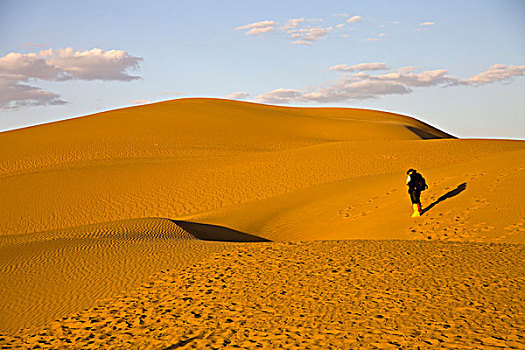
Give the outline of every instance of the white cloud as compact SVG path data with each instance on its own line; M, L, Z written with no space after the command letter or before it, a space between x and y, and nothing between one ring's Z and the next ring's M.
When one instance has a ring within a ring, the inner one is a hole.
M296 29L288 31L292 40L305 41L311 42L320 40L333 30L331 27L324 28L322 27L311 27L305 28Z
M246 31L245 35L255 35L274 31L277 24L276 22L272 21L259 21L261 22L257 22L237 27L236 26L236 30L242 31Z
M137 100L131 101L132 104L137 104L135 105L142 104L147 104L152 102L152 100L146 99L141 99Z
M399 94L407 94L412 91L402 84L394 82L366 80L356 81L352 78L348 79L344 78L329 86L315 91L304 91L289 89L277 89L261 95L257 96L256 100L260 102L281 104L296 103L309 103L313 102L320 103L337 103L352 100L360 100L377 98L384 95Z
M20 81L26 81L31 78L35 78L45 80L65 80L71 78L68 73L46 61L46 59L38 54L33 53L23 54L16 52L12 52L0 58L0 76L8 76Z
M291 89L286 89L280 88L260 95L255 98L255 101L267 103L285 104L302 99L303 92Z
M105 51L101 49L83 50L75 51L71 48L55 50L51 49L36 53L20 54L22 53L12 52L0 58L0 75L18 76L20 80L26 80L30 78L35 78L45 80L68 80L72 79L91 80L115 80L126 81L140 79L140 77L127 74L127 69L138 69L140 63L143 59L139 57L135 57L122 50L111 50Z
M413 72L419 68L420 67L414 66L405 66L407 67L402 67L397 70L400 73L409 73Z
M428 29L437 24L434 22L426 21L428 22L423 22L419 24L419 25L416 29L416 31L423 31Z
M70 46L69 48L56 50L51 49L39 52L41 56L46 57L48 62L59 69L61 69L71 75L71 77L84 80L105 80L128 81L141 78L137 76L128 75L127 70L132 69L138 69L140 63L144 60L139 57L135 57L122 50L109 50L105 51L101 49L95 48L91 50L84 50L74 51Z
M360 16L354 16L350 18L346 21L349 23L354 23L358 22L362 20L362 17Z
M353 81L350 77L350 79L342 79L331 86L319 90L319 91L305 94L304 97L308 102L318 102L322 103L339 102L344 102L350 100L376 99L384 95L401 94L407 94L411 92L410 89L397 82L385 82L370 80Z
M380 40L382 38L386 36L386 33L384 32L378 33L376 37L370 37L365 39L364 41L367 42L376 42Z
M256 100L261 102L281 104L298 103L339 103L354 100L375 99L388 95L403 95L412 93L413 89L438 86L445 87L464 85L481 85L499 81L507 82L518 76L525 76L525 66L516 66L494 65L486 71L473 76L469 79L463 80L449 75L448 70L440 69L416 72L417 67L403 67L385 74L373 75L362 71L385 69L387 64L377 62L373 63L364 63L352 66L344 65L335 65L329 69L342 72L359 71L351 75L345 73L332 83L316 89L309 89L301 90L280 88L257 96Z
M159 93L159 96L178 96L185 95L185 93L177 91L166 91L168 92L163 92Z
M249 98L250 96L250 94L246 92L235 92L226 96L227 99L240 100L244 100Z
M56 105L62 105L68 103L59 98L60 96L52 92L44 91L40 88L21 83L15 79L11 79L4 76L0 76L0 111L2 110L17 109L21 107Z
M510 82L514 77L521 76L525 75L525 65L518 66L510 65L508 66L500 64L495 64L485 71L475 75L461 83L468 85L477 85L477 86L491 83L499 81Z
M386 69L386 63L374 62L376 63L364 63L351 66L345 65L335 65L329 69L342 72L359 71L351 75L345 73L332 83L317 89L309 89L301 90L280 88L257 96L256 101L267 103L283 104L298 103L340 103L355 100L375 99L388 95L404 95L412 93L413 89L429 87L447 87L465 85L477 86L497 82L510 82L513 78L525 75L525 65L518 66L512 65L507 66L499 64L494 65L487 70L473 76L465 81L449 75L448 70L444 69L429 70L416 72L417 67L403 67L385 74L373 75L362 71Z
M277 32L283 33L291 40L293 45L308 45L325 37L335 29L330 26L325 27L317 24L324 21L321 17L320 19L295 18L289 20L279 28L277 22L268 20L253 23L237 27L234 29L241 31L245 31L247 35L253 35L276 31ZM338 25L338 28L342 28L343 25Z
M305 22L305 20L304 18L301 18L297 19L289 19L285 25L281 27L281 31L282 30L286 32L295 28L298 28L301 24Z
M454 85L459 83L459 79L447 75L448 70L438 70L426 71L418 73L411 71L403 70L405 71L392 72L387 74L371 77L372 80L395 81L403 84L407 86L418 87L425 87L441 85Z
M312 42L311 41L301 40L297 40L292 42L293 45L304 45L308 46L312 44Z
M246 35L254 35L271 32L285 35L291 40L293 45L310 45L333 34L343 38L349 37L348 33L341 33L342 30L349 31L358 30L350 25L363 21L363 17L356 15L352 16L346 13L332 14L332 17L340 17L345 23L333 23L332 26L322 25L323 18L314 19L304 18L294 18L287 20L280 28L278 22L272 20L268 20L252 23L234 28L239 31L244 31ZM369 37L364 40L366 42L375 42L388 35L384 31L373 37ZM435 24L434 22L423 22L421 25L421 30ZM387 21L388 25L396 25L400 23L399 21ZM386 23L379 26L382 28L388 27ZM327 21L329 22L337 21L332 18Z
M76 80L104 80L129 81L141 78L127 73L128 69L138 69L140 63L143 59L139 57L135 57L122 50L111 50L105 51L101 49L83 50L75 51L71 48L56 50L50 49L36 53L23 54L16 52L12 52L0 58L0 109L9 109L27 106L64 104L57 94L40 89L26 83L38 80L55 81Z
M362 63L350 66L345 64L336 65L329 68L329 70L342 71L360 71L381 70L388 69L387 65L384 63L378 62L375 62L371 63Z

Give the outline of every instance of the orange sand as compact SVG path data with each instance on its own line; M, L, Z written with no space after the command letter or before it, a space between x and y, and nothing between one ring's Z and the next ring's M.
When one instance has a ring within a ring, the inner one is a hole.
M282 348L353 348L357 346L386 348L446 346L524 347L523 267L525 235L525 143L517 140L459 140L413 118L377 111L334 108L289 108L213 99L184 99L118 110L19 130L0 133L0 274L1 344L10 347L94 347L136 348L228 346ZM410 218L411 208L404 184L408 167L420 170L431 187L422 194L423 206L429 208L421 218ZM362 261L355 273L340 273L358 258ZM191 291L190 279L202 288Z

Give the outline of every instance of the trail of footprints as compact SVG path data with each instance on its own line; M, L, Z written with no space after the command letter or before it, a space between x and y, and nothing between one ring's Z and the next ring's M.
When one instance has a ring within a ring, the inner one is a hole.
M346 218L353 219L369 216L373 211L384 207L384 198L398 190L394 188L389 191L385 193L385 196L375 196L365 201L359 202L345 208L339 211L338 214Z
M66 317L37 332L15 337L0 337L0 345L5 348L120 349L278 349L411 349L452 348L456 349L487 348L521 349L525 346L524 287L522 262L525 254L523 245L431 242L417 241L319 241L278 243L236 244L207 260L178 271L164 271L137 290L113 299L102 301L95 307Z
M485 233L490 231L495 228L483 222L475 224L470 224L470 216L471 212L490 205L489 201L481 195L477 195L473 197L473 204L461 210L444 210L435 207L431 209L435 213L429 212L425 213L422 217L417 218L414 224L409 227L411 236L415 239L467 241L483 242L487 237ZM439 198L455 188L446 185L438 196L435 190L428 198L423 197L423 209L435 202L438 207L443 203L436 203ZM466 182L468 190L469 182L480 178L486 174L482 172L475 172L477 173L466 174ZM439 189L444 181L450 179L444 179L433 182L433 188ZM442 201L452 201L454 198L448 198ZM465 195L461 193L457 195Z
M496 235L492 234L496 227L486 222L471 223L471 215L477 210L489 208L492 204L483 194L479 194L472 197L470 204L466 207L459 210L436 210L437 214L431 213L426 213L411 225L409 229L413 238L418 239L458 240L480 242L486 241L489 236L495 241L500 241L511 235L519 234L525 231L525 217L521 218L518 222L505 226L504 229L507 233ZM511 173L523 171L525 168L516 168L507 173L501 173L497 175L494 182L488 187L487 192L493 192L499 190L509 191L506 181ZM488 174L484 172L476 172L466 175L467 190L470 182ZM434 194L424 200L428 203L433 203L439 197ZM438 187L443 183L437 180L433 186ZM452 187L445 187L443 192L450 191ZM453 199L447 199L448 202Z
M492 203L482 194L474 195L469 206L460 209L456 210L442 210L443 203L438 203L420 218L415 219L413 224L409 228L410 236L415 239L436 240L452 240L482 242L490 236L496 241L500 241L513 234L518 234L525 231L525 217L516 222L505 227L506 233L493 236L492 232L497 228L486 222L471 223L471 215L477 210L490 207ZM339 211L338 214L349 219L357 219L369 216L376 210L384 207L386 198L397 190L392 189L383 195L373 197L365 201L355 203ZM444 184L453 182L455 178L450 176L432 181L430 190L422 193L423 207L427 207L434 203L442 196L456 188L455 186L445 186ZM525 170L522 166L509 171L509 173L501 173L496 176L495 180L488 188L487 192L494 192L503 187L510 174ZM480 171L465 174L464 181L467 185L467 189L473 182L487 175L487 172ZM453 197L442 201L453 201ZM406 215L411 215L409 208ZM465 195L465 192L458 195ZM399 203L402 205L407 203Z

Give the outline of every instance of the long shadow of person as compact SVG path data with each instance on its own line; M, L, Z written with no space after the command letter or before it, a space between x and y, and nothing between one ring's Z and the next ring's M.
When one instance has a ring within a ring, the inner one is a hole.
M422 210L422 214L428 211L434 207L434 206L443 201L449 198L451 198L459 194L465 190L467 186L467 183L463 183L459 185L456 189L452 190L440 197L434 202Z

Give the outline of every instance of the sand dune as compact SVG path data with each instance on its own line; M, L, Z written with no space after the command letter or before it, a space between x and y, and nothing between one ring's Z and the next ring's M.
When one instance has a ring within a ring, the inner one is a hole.
M525 200L525 194L521 187L525 180L525 151L515 151L496 155L480 160L422 170L430 184L430 188L422 194L422 201L426 214L416 220L409 217L411 209L402 171L394 175L386 174L347 179L311 187L271 198L189 216L191 220L217 223L223 225L233 225L240 230L253 233L272 240L362 239L434 239L460 241L525 243L525 218L522 204ZM321 226L324 232L319 232Z
M277 347L354 348L353 343L381 348L443 346L458 348L467 341L483 346L521 347L524 327L522 298L523 270L515 264L522 259L525 240L525 143L517 140L461 140L413 118L384 112L337 108L289 108L213 99L183 99L119 110L7 132L0 133L0 279L1 333L0 344L13 347L102 347L196 347L229 345ZM410 218L411 209L404 182L407 168L418 168L431 186L422 196L425 215L416 219ZM355 272L332 275L332 270L341 271L358 256L365 260ZM422 323L430 316L433 327L409 324L407 318ZM478 320L474 326L465 320Z
M48 321L92 305L96 300L114 295L125 290L136 287L154 271L181 268L224 247L217 242L260 242L268 240L219 226L157 218L132 219L35 234L0 236L0 306L5 316L0 321L1 331L15 331L21 328L33 328ZM213 241L217 243L205 243L200 240Z
M406 123L400 125L382 121L383 113L363 112L349 113L356 118L362 114L376 116L371 122L344 118L341 110L328 110L323 118L310 117L311 112L286 108L273 108L215 100L183 100L153 105L149 108L139 107L4 133L0 139L0 148L7 150L0 155L1 191L6 199L0 208L5 214L0 230L6 234L35 232L116 220L153 216L172 217L278 194L306 186L348 176L353 173L350 159L344 169L340 169L340 161L321 173L308 171L312 166L321 170L327 164L320 157L345 150L339 157L360 158L362 145L344 145L342 141L366 139L383 139L394 136L401 139L418 139L404 125L426 126L411 119L394 116L393 120ZM367 128L359 127L363 123L373 125ZM297 162L297 157L304 158L304 162ZM285 176L293 176L293 181L287 180Z

